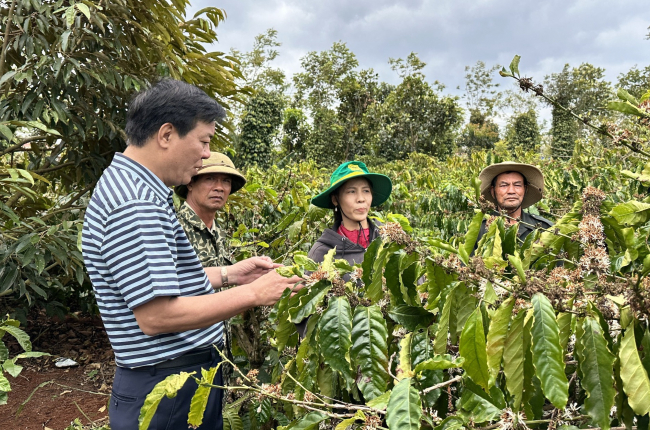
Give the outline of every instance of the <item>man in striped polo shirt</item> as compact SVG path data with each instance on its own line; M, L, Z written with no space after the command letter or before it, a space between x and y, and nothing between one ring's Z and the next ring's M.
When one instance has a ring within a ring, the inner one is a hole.
M222 347L223 321L254 306L273 305L287 288L293 288L301 278L284 278L275 272L276 265L263 258L249 259L231 266L224 273L220 267L203 268L176 217L170 187L188 183L209 156L209 143L215 132L215 124L226 116L223 107L197 87L178 81L167 79L138 94L129 105L126 128L127 149L117 154L98 182L86 212L82 237L84 262L93 285L101 316L114 351L117 365L109 411L111 430L137 429L140 411L146 396L156 384L170 375L183 371L201 374L200 369L214 366L220 361L213 346ZM197 385L189 380L174 399L163 398L151 423L150 429L186 428L190 402ZM201 429L222 429L221 390L212 390ZM220 287L225 282L240 286L215 293L212 286ZM220 371L213 382L221 384Z

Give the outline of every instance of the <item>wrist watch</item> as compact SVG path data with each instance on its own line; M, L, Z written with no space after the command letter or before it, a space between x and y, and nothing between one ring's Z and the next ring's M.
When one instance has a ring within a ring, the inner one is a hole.
M222 283L221 287L223 288L227 288L229 285L228 278L227 267L223 266L225 267L221 267L221 279Z

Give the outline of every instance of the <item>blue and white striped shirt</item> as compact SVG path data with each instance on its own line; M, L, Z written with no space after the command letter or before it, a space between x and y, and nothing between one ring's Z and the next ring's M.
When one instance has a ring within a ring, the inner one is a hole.
M195 296L215 293L202 266L177 219L172 200L172 191L148 169L120 153L116 153L112 162L99 180L85 214L82 236L83 258L94 289L101 316L114 351L118 366L131 368L151 365L175 358L192 349L222 342L223 322L202 329L148 336L142 332L133 314L133 309L157 297L168 296Z

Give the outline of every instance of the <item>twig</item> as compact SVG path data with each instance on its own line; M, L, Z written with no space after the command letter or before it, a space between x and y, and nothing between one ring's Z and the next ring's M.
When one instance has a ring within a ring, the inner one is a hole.
M3 156L7 154L15 151L20 148L24 145L31 142L45 139L49 136L32 136L22 140L18 143L12 146L1 151L0 152L0 156Z
M2 51L0 55L0 76L4 75L4 70L6 57L6 53L8 48L10 30L13 23L13 18L16 2L16 0L13 0L10 7L7 18L7 23L5 31L4 38L2 46Z
M95 424L95 422L89 418L86 414L80 407L77 403L78 402L74 401L73 402L77 408L88 421L94 426Z
M110 394L103 393L90 391L68 386L54 382L54 384L62 387L70 389L87 393L97 395L106 396L110 397Z
M54 379L49 381L45 381L40 384L35 388L32 391L25 401L21 403L16 413L16 418L20 414L24 407L31 399L38 389L39 389L47 385L54 383Z
M461 374L449 380L433 386L427 388L422 391L423 394L426 394L432 391L452 384L452 383L460 381L462 378Z

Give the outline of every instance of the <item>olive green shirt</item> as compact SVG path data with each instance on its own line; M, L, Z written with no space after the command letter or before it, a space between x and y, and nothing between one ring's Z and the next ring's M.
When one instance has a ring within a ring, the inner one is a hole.
M231 265L231 251L224 231L217 226L216 219L213 224L212 228L208 228L205 224L192 208L185 201L177 213L178 219L195 251L203 267L210 267Z

